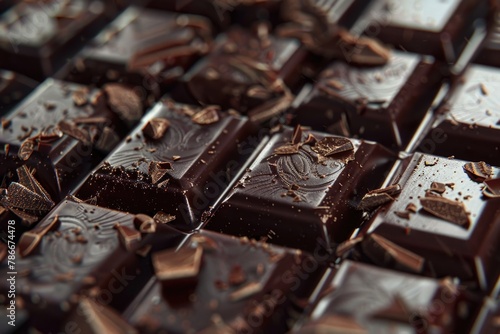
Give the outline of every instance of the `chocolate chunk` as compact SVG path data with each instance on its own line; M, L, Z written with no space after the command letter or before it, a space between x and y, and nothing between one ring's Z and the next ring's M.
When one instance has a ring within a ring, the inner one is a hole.
M149 165L149 169L148 171L151 178L153 184L157 184L158 183L166 176L168 172L172 170L172 166L170 162L165 162L151 161Z
M445 192L446 190L446 185L442 183L438 182L432 182L429 190L430 190L437 193L441 194Z
M458 225L466 229L468 229L470 225L470 221L464 205L460 202L453 201L445 198L433 197L427 198L421 198L420 202L424 210L438 217L450 222Z
M155 269L156 276L165 286L178 285L189 285L197 281L202 261L203 251L202 247L194 248L184 247L177 251L175 250L169 250L158 252L153 254L153 265Z
M394 200L392 195L396 195L400 193L400 186L398 184L383 188L382 188L369 191L368 193L364 195L359 205L358 204L358 209L366 211L379 207L381 205Z
M152 233L156 232L156 222L155 218L153 218L147 215L143 214L136 214L134 218L134 225L136 229L142 233Z
M42 239L48 232L58 228L60 221L58 216L56 215L52 220L45 225L40 226L40 227L24 233L21 237L18 248L19 250L19 254L23 257L29 256L30 254L34 252L40 243Z
M118 223L114 225L114 227L118 232L119 236L119 239L122 245L127 251L131 251L135 249L141 239L141 233L133 228L131 228Z
M176 218L175 216L159 211L153 216L154 220L160 223L165 224L175 220Z
M167 131L170 124L168 120L164 118L154 118L149 121L146 124L142 129L144 135L151 139L156 140L160 139L164 136L166 131Z
M191 117L191 120L197 124L204 125L215 123L219 121L219 116L218 112L221 108L212 106L211 107L207 107L199 111Z
M234 291L229 295L229 299L232 301L240 301L260 292L263 288L261 284L256 282L250 282L240 287L238 290Z
M483 181L486 187L483 190L483 194L488 197L492 198L496 198L500 197L500 178L496 178L494 179L488 179Z
M81 129L74 124L66 121L60 121L57 125L58 129L63 133L68 135L84 143L84 144L88 144L91 142L90 138L90 134L86 131L85 130Z
M209 218L205 228L233 235L258 239L265 238L271 243L312 251L320 247L332 248L332 242L339 243L349 238L352 232L361 221L362 212L356 209L351 203L359 201L360 194L380 186L380 178L387 167L386 162L392 161L392 154L375 144L339 137L332 137L318 132L304 133L304 137L313 134L319 141L313 146L301 145L296 154L276 154L276 149L288 145L293 135L293 129L285 127L281 133L276 133L266 144L247 171L221 201ZM313 150L314 146L321 154L330 155L322 160L318 160L318 154Z
M112 111L114 112L127 122L132 125L142 117L143 109L143 104L136 92L126 86L121 84L111 83L104 85L103 90L107 94L108 104Z

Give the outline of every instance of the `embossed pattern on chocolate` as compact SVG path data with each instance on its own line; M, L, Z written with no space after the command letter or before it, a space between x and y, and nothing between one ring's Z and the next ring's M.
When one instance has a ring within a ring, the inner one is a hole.
M221 111L214 110L219 120L209 124L195 122L197 113L204 113L207 109L174 103L167 101L159 104L144 117L142 122L117 148L75 193L81 199L95 198L98 205L138 213L146 213L152 215L161 210L178 217L173 224L184 230L196 227L199 218L204 210L213 203L241 167L247 154L241 146L253 132L253 125L245 118L238 118ZM162 138L155 140L144 135L144 125L156 118L168 119L169 125ZM128 191L140 196L134 198L125 199L122 195Z
M284 147L292 139L292 130L288 128L282 132L273 136L248 170L218 207L205 228L220 232L259 239L266 238L269 242L310 251L320 248L331 248L333 244L344 241L361 222L361 212L355 209L360 198L360 193L378 183L377 178L385 174L393 158L391 153L379 145L362 141L349 140L352 144L350 150L329 156L324 156L315 152L320 152L305 132L297 143L299 149L286 154L280 154L278 148ZM310 133L319 143L326 138L334 138L345 139L340 137L327 137L323 134L312 132Z

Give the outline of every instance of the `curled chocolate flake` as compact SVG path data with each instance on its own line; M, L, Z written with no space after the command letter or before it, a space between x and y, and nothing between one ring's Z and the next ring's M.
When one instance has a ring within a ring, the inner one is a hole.
M463 166L464 170L474 177L475 177L480 181L490 178L493 174L493 170L491 166L482 161L478 162L471 162L467 163Z
M161 139L165 134L167 130L170 125L170 123L167 119L163 118L153 118L146 123L142 129L144 135L151 139L156 140Z
M150 176L151 176L152 182L154 184L156 184L160 182L167 174L171 169L172 171L172 165L168 162L167 162L154 161L150 162L148 171Z
M493 198L499 198L500 196L500 178L494 178L496 179L492 179L484 180L483 183L485 184L485 188L483 189L483 193L486 197Z
M112 111L119 115L121 118L130 123L134 123L139 120L142 116L143 110L143 105L141 101L139 96L131 89L122 84L114 83L109 83L103 86L104 91L107 95L108 100L108 104Z
M139 230L142 233L154 233L156 230L156 221L151 217L145 214L136 214L134 218L134 225L138 231Z
M445 192L446 190L446 185L442 183L438 182L432 182L429 190L430 190L437 193L441 194Z
M122 225L118 223L114 225L114 228L118 230L119 235L119 239L123 247L128 251L132 251L134 247L135 246L136 246L141 239L141 235L139 231L136 230L125 225Z
M197 280L199 274L203 252L203 247L192 248L188 247L184 247L177 251L172 249L167 250L155 253L152 256L153 265L155 270L156 277L166 285L172 285L176 284L181 285L192 283Z
M59 227L60 223L59 217L56 215L48 224L24 233L23 234L20 239L18 245L19 254L23 257L30 255L37 247L43 238L48 232L53 230Z
M209 106L194 114L191 118L191 119L194 123L202 125L206 125L215 123L219 121L219 113L218 113L220 109L218 106Z
M18 152L18 156L21 160L25 161L29 159L34 151L35 149L35 141L31 139L27 139L22 142L22 143L20 148Z
M470 220L463 203L450 200L445 198L439 197L428 197L424 198L420 198L420 202L424 210L432 214L437 217L462 227L468 229L470 225Z
M349 139L340 137L325 137L314 145L311 149L315 152L323 156L327 157L335 154L342 153L349 151L353 151L354 147L352 143Z
M404 248L399 246L387 239L377 234L373 233L366 237L363 241L362 245L364 254L370 258L375 264L382 265L387 265L388 257L399 265L416 273L422 272L424 265L424 258Z
M288 144L275 148L274 153L280 155L286 155L297 154L299 151L299 145L297 144Z

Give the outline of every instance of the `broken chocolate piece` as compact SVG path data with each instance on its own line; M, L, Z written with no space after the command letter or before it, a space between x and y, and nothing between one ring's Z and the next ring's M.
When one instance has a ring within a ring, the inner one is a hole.
M134 218L134 225L138 231L139 230L142 233L154 233L156 230L156 223L155 219L147 215L143 214L136 214Z
M496 179L492 179L484 180L483 183L485 184L485 188L483 190L483 194L488 197L491 198L499 198L500 196L500 178L494 178Z
M175 250L167 250L159 252L153 254L153 265L155 269L156 276L163 284L168 286L173 285L188 285L197 281L198 273L199 273L202 260L203 251L202 247L193 248L185 247L177 251Z
M432 182L429 190L440 194L444 193L446 190L446 185L442 183L438 182Z
M170 124L170 123L167 119L163 118L152 118L152 119L148 121L144 127L142 129L144 135L151 139L156 140L161 139L164 135L168 128Z
M352 151L354 148L352 143L350 139L338 137L326 137L314 144L311 148L313 151L323 156L328 157L336 154L343 153L348 151Z
M469 173L474 177L478 178L478 180L482 181L491 177L493 173L492 167L481 160L480 162L471 162L467 163L462 167Z
M424 210L442 219L460 226L468 230L470 224L470 220L463 203L450 200L445 198L437 197L428 197L424 198L420 198L420 202Z
M137 122L142 117L143 109L143 105L141 99L136 93L136 92L124 85L116 83L109 83L104 85L103 89L107 95L108 99L108 104L112 111L119 115L124 120L130 124Z
M25 257L29 255L34 251L35 251L44 236L50 231L58 227L60 223L59 217L56 215L50 222L45 225L30 231L25 232L21 237L18 245L19 253L21 257Z
M246 284L230 294L229 297L231 301L239 301L246 298L251 296L261 291L263 287L261 283L257 282L251 282L247 284Z
M366 212L367 211L376 208L383 204L387 203L395 199L391 195L396 195L400 193L401 189L399 185L395 184L388 187L369 191L367 194L365 194L357 208Z
M220 108L216 106L209 106L199 111L191 117L191 119L194 123L202 125L206 125L218 122L219 120L219 116L218 111L219 113Z
M149 167L148 171L150 176L151 176L152 182L154 184L156 184L160 182L165 176L168 172L172 170L172 166L170 162L151 161L149 165Z

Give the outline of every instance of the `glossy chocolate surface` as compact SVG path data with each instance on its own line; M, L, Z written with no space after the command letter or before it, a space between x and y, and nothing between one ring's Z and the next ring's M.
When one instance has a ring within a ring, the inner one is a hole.
M400 1L392 0L381 0L377 9L368 16L372 18L369 26L365 29L365 34L375 37L401 50L432 55L440 59L450 62L457 60L467 43L467 39L473 33L473 22L478 18L486 16L488 10L486 2L451 0L436 1L430 0L413 1L409 0Z
M115 225L118 224L134 230L134 216L120 212L101 208L82 203L64 201L29 233L36 233L57 219L57 224L48 232L40 235L41 239L32 252L26 252L28 245L33 245L31 238L21 239L17 253L16 267L18 274L16 284L18 297L29 303L25 306L30 312L30 322L40 328L53 328L51 321L61 321L67 313L73 309L80 295L89 295L101 302L120 309L133 295L132 291L138 291L153 272L141 269L141 262L147 264L148 259L140 256L135 253L141 246L154 244L158 247L159 240L152 242L151 237L160 238L162 247L173 246L181 241L184 236L164 226L154 235L143 235L143 240L129 250L124 247ZM3 278L7 273L7 261L0 263ZM6 280L2 279L0 289L4 292L9 289Z
M482 191L484 187L481 179L472 175L464 169L467 162L416 153L407 162L406 168L392 182L401 186L401 193L391 202L381 207L371 218L362 230L361 236L368 238L371 232L424 259L422 270L406 268L403 262L373 252L361 251L363 258L380 266L385 266L436 277L457 276L472 287L485 291L491 290L499 275L500 261L498 245L500 240L500 198L487 198ZM436 208L436 214L442 213L441 217L425 209L423 201L434 198L451 200L448 210ZM459 225L455 219L462 207L466 213L469 224ZM490 178L498 178L500 174L499 168L492 167ZM371 247L368 243L360 246L367 251ZM439 190L433 183L439 183L445 187ZM408 204L413 204L415 209L408 209Z
M157 278L150 282L143 293L132 305L131 312L126 311L126 318L142 333L155 333L220 332L230 329L236 332L283 332L287 330L286 325L292 301L310 284L316 284L322 270L311 256L292 250L276 247L242 238L237 238L206 231L194 234L184 243L183 248L202 248L203 252L201 268L197 275L197 282L183 286L165 287Z
M119 16L94 39L89 44L78 56L65 79L84 83L101 85L106 82L124 82L144 88L148 94L159 95L160 91L164 91L167 84L180 77L189 66L197 59L209 51L212 36L211 25L209 21L203 17L173 13L135 7L130 7Z
M424 58L413 54L394 51L388 63L382 66L366 67L359 67L342 62L335 62L322 71L316 84L311 88L306 87L304 92L299 94L304 96L293 104L298 104L290 113L294 116L293 123L312 127L317 130L330 132L336 134L354 136L376 141L390 147L401 149L408 143L437 93L439 89L440 76L432 58Z
M462 159L483 161L496 166L500 166L500 113L498 109L499 99L495 92L499 84L497 76L500 72L497 68L476 65L472 65L465 73L463 77L457 82L449 100L438 112L432 125L421 141L418 150L423 152L445 156L454 156Z
M138 213L142 212L152 215L161 210L177 217L173 224L184 230L195 228L203 211L216 200L242 165L246 156L244 144L247 137L253 133L253 125L245 118L234 117L223 111L215 111L218 120L209 124L200 124L195 121L194 114L204 112L201 108L164 101L160 103L144 117L142 123L113 151L99 168L93 173L76 193L77 197L84 199L94 198L97 205ZM146 124L157 118L166 119L170 124L161 138L154 140L145 135L143 130ZM154 180L150 170L151 163L162 162L167 164L164 175Z
M329 249L336 243L346 240L361 222L361 212L356 207L364 190L374 186L377 187L393 160L393 155L380 145L368 142L344 139L352 145L352 149L329 157L322 157L313 150L317 148L312 144L302 144L295 153L277 154L276 149L289 145L294 131L287 127L282 133L275 134L236 185L222 202L206 225L207 229L238 236L246 236L257 239L264 238L272 243L312 251L318 248ZM304 132L301 137L302 143L310 133L319 141L325 138L339 138L316 132Z
M239 27L234 27L218 37L215 42L214 50L207 56L198 62L181 80L194 100L204 104L215 104L225 108L232 108L244 113L270 100L279 102L287 92L283 84L290 86L297 84L300 78L299 73L299 67L305 57L305 52L297 41L293 39L276 37L269 34L267 25L263 24L256 27L253 32Z
M321 328L328 333L433 333L448 333L465 332L468 325L467 318L475 314L475 305L468 300L460 288L450 280L437 280L399 273L349 261L345 261L327 283L325 295L319 300L312 314L311 319L294 332L303 334L320 332Z
M34 90L38 83L36 81L10 71L4 71L0 70L0 115L3 116L9 111L17 104L21 101L30 93Z
M53 74L57 68L65 62L69 52L79 49L80 38L85 38L100 27L104 21L104 4L99 1L76 0L62 1L51 0L42 2L22 1L0 16L0 56L3 61L2 66L9 70L13 70L41 80L47 75Z

